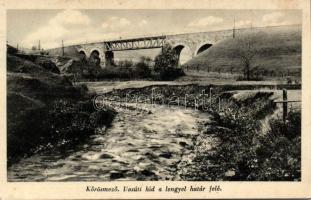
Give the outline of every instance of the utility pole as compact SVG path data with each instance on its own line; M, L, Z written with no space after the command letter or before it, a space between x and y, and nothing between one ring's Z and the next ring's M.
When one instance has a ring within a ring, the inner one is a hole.
M235 38L235 18L234 16L234 20L233 31L233 38Z
M253 14L252 12L251 17L251 30L252 32L254 27L253 26L253 17L254 19Z
M288 105L287 100L287 90L285 89L283 89L283 121L285 122L287 118L287 113L288 107L287 103Z
M38 50L40 51L41 50L40 43L40 39L38 45Z
M64 56L64 44L62 39L62 56Z

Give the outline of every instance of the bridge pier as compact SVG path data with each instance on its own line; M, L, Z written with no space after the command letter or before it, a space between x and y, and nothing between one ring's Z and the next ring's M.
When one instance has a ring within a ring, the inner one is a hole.
M105 56L105 65L104 63L105 67L114 65L114 52L112 51L106 51L104 52Z

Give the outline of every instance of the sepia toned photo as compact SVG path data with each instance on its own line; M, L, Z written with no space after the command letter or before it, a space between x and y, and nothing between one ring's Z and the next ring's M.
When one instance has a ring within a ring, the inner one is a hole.
M236 0L130 0L69 0L65 1L51 0L42 1L38 0L3 0L0 4L0 42L2 46L0 88L2 96L0 100L0 200L89 199L207 199L310 198L311 177L310 114L311 91L308 86L311 75L311 3L306 0L262 0L258 1Z
M7 182L32 182L121 181L301 181L301 128L302 10L266 10L248 9L242 10L206 9L172 10L136 9L113 10L106 9L86 10L80 9L32 10L21 9L7 11L7 159ZM167 190L177 189L172 187Z

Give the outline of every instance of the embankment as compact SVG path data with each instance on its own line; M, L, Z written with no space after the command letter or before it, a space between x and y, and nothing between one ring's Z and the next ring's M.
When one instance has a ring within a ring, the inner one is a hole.
M209 122L203 125L201 134L198 135L194 141L194 154L179 164L179 169L178 173L182 180L199 181L207 180L256 181L300 181L300 168L301 164L300 155L301 133L301 112L298 110L289 112L288 119L285 123L279 118L273 118L269 120L269 129L263 133L261 122L274 112L276 106L272 103L273 91L268 91L248 90L251 89L256 89L257 86L242 86L243 91L236 90L236 86L216 86L182 85L175 86L159 85L157 86L149 86L141 88L131 88L120 90L115 90L105 94L108 100L119 101L173 105L185 106L206 111L212 114ZM209 100L208 91L212 88L212 98ZM204 96L207 96L207 104L204 104Z
M105 109L107 110L96 111L92 104L90 96L88 95L86 86L73 86L71 82L66 78L60 75L56 66L47 58L38 58L31 60L32 57L26 58L17 56L12 54L7 54L7 61L7 144L8 164L15 162L22 157L30 155L43 149L52 148L69 145L82 140L93 134L96 128L104 126L109 126L114 116L114 111Z
M260 28L255 28L244 33L237 32L236 37L223 40L208 49L184 64L185 68L194 69L200 68L202 70L213 72L236 72L241 73L243 69L243 63L241 59L241 50L246 44L250 44L249 53L254 53L255 56L251 59L251 69L255 72L265 76L269 75L277 76L281 76L283 73L297 76L301 76L301 41L302 29L301 25L293 25L289 26L270 27Z
M211 84L207 85L191 84L170 85L166 84L159 85L150 85L143 87L128 88L116 89L110 90L102 95L108 100L117 101L124 101L132 103L138 102L139 103L148 103L177 105L182 106L195 107L202 110L205 107L211 105L209 104L215 105L220 98L225 100L226 98L222 97L224 92L235 91L249 91L254 90L255 93L261 90L269 90L292 89L299 89L302 85L288 85L284 84L274 85L230 85L215 85Z

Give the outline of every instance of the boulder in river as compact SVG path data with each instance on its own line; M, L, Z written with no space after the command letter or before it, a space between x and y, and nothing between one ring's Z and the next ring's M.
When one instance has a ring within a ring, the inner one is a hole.
M163 157L168 159L172 157L172 153L170 152L163 152L158 156Z
M125 177L123 172L117 171L111 171L110 174L110 179L115 179L124 178Z

